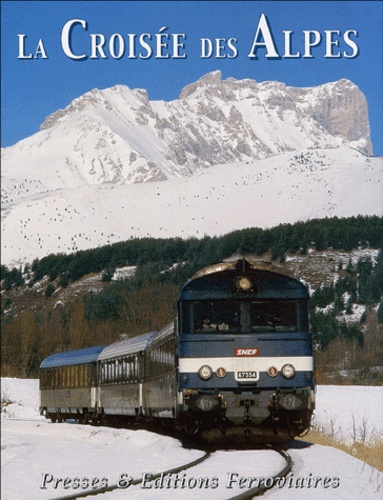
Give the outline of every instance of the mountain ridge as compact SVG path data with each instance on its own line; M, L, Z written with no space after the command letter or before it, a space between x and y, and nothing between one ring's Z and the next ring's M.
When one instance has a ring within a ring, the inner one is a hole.
M289 151L311 147L336 147L347 145L360 151L367 156L372 154L366 99L356 85L345 79L316 87L296 88L277 82L257 82L251 79L239 80L232 78L222 80L220 71L215 71L184 87L179 98L173 101L150 101L146 90L117 85L105 90L94 89L73 101L63 110L59 110L47 117L37 134L3 151L4 162L13 165L28 160L34 169L41 168L38 160L52 162L52 149L55 153L54 165L72 172L72 184L133 183L163 180L188 176L203 168L228 162L267 158Z
M95 89L74 100L68 107L47 117L40 132L2 151L2 233L4 240L2 258L5 264L15 264L33 260L52 252L69 252L131 238L216 235L247 227L270 227L279 223L333 216L383 215L382 188L382 158L369 158L371 147L366 99L356 85L345 79L316 87L299 89L277 82L257 82L253 80L222 79L218 70L183 88L179 99L172 101L150 101L147 91L118 85L105 90Z

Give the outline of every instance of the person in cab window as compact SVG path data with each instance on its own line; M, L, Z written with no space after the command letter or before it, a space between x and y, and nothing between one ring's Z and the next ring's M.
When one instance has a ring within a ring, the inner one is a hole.
M215 330L215 325L213 325L212 326L210 317L206 316L204 316L202 320L202 331L210 331Z
M206 331L224 331L228 330L228 325L223 322L215 324L211 323L210 317L206 316L204 316L202 320L202 327L201 331L205 332Z

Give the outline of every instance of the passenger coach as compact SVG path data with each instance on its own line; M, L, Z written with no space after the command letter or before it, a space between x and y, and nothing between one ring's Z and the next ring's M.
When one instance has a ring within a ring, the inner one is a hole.
M53 422L73 418L86 422L97 413L98 384L98 356L106 346L100 346L79 350L54 354L46 358L40 366L40 413Z

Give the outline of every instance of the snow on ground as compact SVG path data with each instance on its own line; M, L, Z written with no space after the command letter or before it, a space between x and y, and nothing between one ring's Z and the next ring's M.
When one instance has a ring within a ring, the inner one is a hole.
M345 441L346 443L381 440L383 443L383 387L351 386L318 386L318 397L316 414L314 424L320 430L340 441Z
M103 500L116 499L141 500L150 499L226 499L245 492L249 480L257 481L261 477L270 478L282 468L283 459L271 450L216 451L208 461L184 472L171 475L168 488L164 480L149 480L148 474L163 471L199 458L203 453L199 450L186 449L175 439L146 431L86 426L75 423L52 424L38 414L38 380L2 379L1 397L15 402L2 409L2 500L24 500L57 499L92 489L92 481L98 487L115 485L120 479L120 489L97 496ZM333 499L383 499L383 474L359 460L334 448L311 444L307 441L295 441L287 448L294 461L292 472L288 475L286 484L267 492L264 497L274 500ZM381 387L333 386L318 386L316 424L345 439L358 438L357 429L365 429L368 439L382 439L383 396ZM137 486L124 487L129 477L142 479ZM240 478L245 478L241 487Z

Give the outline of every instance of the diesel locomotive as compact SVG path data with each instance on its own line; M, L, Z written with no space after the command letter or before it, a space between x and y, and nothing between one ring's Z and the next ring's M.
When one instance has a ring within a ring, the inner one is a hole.
M51 355L42 362L40 369L40 412L53 422L69 419L93 423L105 423L109 420L140 419L170 423L182 428L187 435L230 434L284 436L294 437L305 433L309 428L315 405L315 376L312 337L309 331L308 307L309 295L306 285L269 263L241 259L214 264L199 271L182 287L178 300L176 320L157 332L151 332L108 345Z

